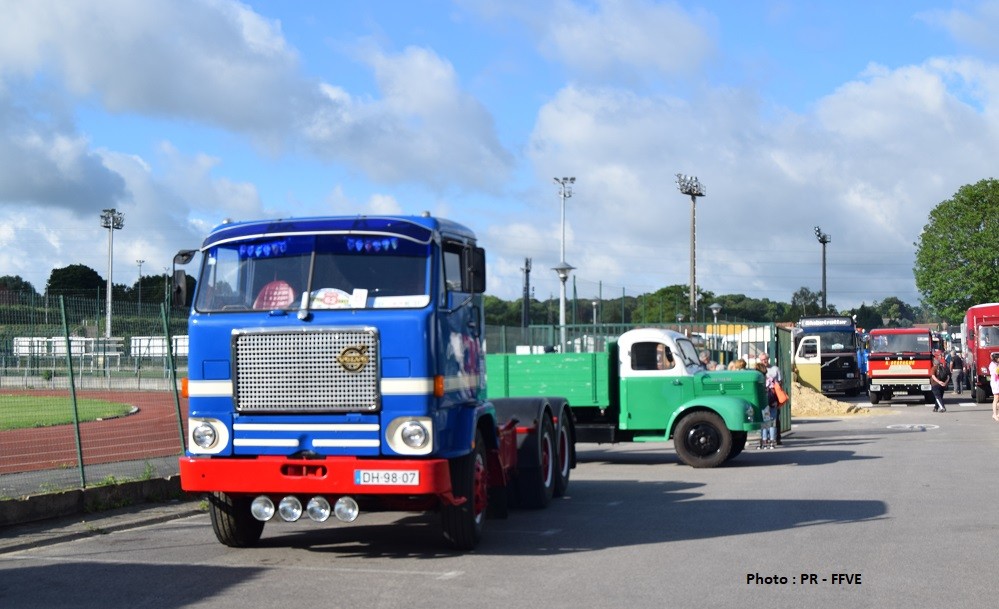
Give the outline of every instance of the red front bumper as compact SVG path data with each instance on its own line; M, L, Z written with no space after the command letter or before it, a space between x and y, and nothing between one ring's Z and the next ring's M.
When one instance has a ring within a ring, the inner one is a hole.
M213 492L265 494L270 493L344 495L429 495L450 496L451 485L448 461L443 459L425 460L410 460L360 459L353 457L330 457L320 460L289 459L284 457L259 457L251 459L180 457L181 488L188 492ZM361 484L361 478L372 479L371 475L361 476L357 472L417 472L419 484Z

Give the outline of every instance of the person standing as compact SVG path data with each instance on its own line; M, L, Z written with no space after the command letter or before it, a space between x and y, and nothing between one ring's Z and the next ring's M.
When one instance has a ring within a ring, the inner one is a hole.
M946 362L938 351L935 355L935 363L931 373L931 389L935 402L933 412L946 412L944 401L944 391L949 386L950 380L950 370Z
M955 393L962 394L965 380L964 379L964 363L963 359L955 349L952 353L950 361L951 373L953 380Z
M764 352L758 356L758 362L766 368L765 377L768 390L768 394L773 394L773 384L780 384L782 387L782 376L780 368L776 364L771 366L768 353ZM774 437L774 442L776 446L782 446L781 436L780 413L783 407L779 404L775 404L773 409L775 426Z
M767 376L767 366L759 360L755 366L755 368L766 380L768 403L761 408L761 412L763 421L761 427L759 449L773 449L776 445L775 433L776 427L775 415L779 408L775 394L770 380Z
M999 422L999 352L993 352L991 355L991 361L988 367L991 388L993 396L993 419Z

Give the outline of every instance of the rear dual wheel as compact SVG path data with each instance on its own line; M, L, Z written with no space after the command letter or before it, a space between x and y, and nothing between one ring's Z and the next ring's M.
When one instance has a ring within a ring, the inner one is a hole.
M556 448L555 433L553 423L548 416L543 415L536 433L537 449L535 458L536 462L518 464L518 495L523 507L538 509L547 507L555 495L556 483L562 468L556 465L559 461L559 456ZM568 486L568 470L566 468L564 484Z

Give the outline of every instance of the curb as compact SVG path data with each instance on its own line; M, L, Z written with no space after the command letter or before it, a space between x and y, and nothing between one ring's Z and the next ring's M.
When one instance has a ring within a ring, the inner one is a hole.
M178 475L162 479L154 479L109 486L32 496L14 500L0 501L0 554L119 531L205 513L200 502L200 496L191 496L180 490Z

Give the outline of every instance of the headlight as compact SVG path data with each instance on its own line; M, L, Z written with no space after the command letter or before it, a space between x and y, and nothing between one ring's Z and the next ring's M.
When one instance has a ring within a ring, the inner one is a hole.
M746 420L750 422L754 421L755 415L755 411L752 404L746 404L745 410L745 414Z
M415 449L422 448L428 442L429 438L426 428L418 421L409 421L401 426L400 431L400 435L403 442L408 446Z
M433 449L433 426L432 419L428 417L400 417L390 422L386 429L386 439L390 448L396 453L404 455L425 455L431 453Z
M188 452L192 454L220 454L228 448L230 436L227 428L222 421L212 418L188 418Z
M203 449L210 449L217 441L217 434L214 428L209 423L203 422L193 429L191 435L194 444Z

